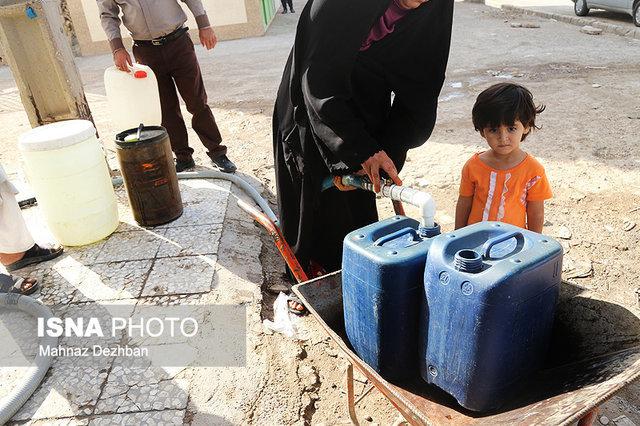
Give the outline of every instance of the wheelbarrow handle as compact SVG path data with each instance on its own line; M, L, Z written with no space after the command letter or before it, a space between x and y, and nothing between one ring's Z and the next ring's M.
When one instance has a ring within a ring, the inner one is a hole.
M308 281L308 276L296 258L295 254L286 241L279 227L265 214L241 199L238 199L237 202L239 207L252 216L255 221L265 228L274 240L276 246L298 283Z

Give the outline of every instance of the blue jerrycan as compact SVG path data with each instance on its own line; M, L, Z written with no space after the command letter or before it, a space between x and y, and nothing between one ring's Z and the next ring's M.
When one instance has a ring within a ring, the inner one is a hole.
M563 247L552 238L507 224L495 222L481 222L434 238L428 253L424 277L424 292L420 321L420 372L424 380L435 385L451 395L465 408L475 411L489 411L497 408L507 399L519 380L538 369L544 360L550 339L561 279Z
M421 234L418 230L419 222L403 216L395 216L367 226L352 232L345 237L343 246L342 281L345 326L348 338L356 353L377 372L389 379L399 379L418 376L418 337L419 313L426 256L433 236L439 234L439 227L430 228Z

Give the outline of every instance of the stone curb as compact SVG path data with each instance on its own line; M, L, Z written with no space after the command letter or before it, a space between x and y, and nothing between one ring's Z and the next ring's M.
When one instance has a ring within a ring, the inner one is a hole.
M597 20L576 16L571 16L528 9L510 5L502 5L501 7L503 10L519 12L528 15L538 16L549 19L553 19L558 21L567 23L578 26L585 26L587 25L603 29L603 33L610 33L640 40L640 27L631 29L617 25L598 21Z

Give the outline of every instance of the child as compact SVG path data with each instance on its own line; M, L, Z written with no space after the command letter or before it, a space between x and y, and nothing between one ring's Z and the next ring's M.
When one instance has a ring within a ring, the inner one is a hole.
M523 86L510 83L500 83L492 86L480 93L472 110L472 116L474 127L487 142L491 149L476 154L468 160L463 169L456 210L455 229L474 223L489 220L505 222L540 233L544 222L544 200L551 198L552 194L543 166L535 159L520 148L520 144L535 127L535 116L544 110L544 106L535 107L531 92Z

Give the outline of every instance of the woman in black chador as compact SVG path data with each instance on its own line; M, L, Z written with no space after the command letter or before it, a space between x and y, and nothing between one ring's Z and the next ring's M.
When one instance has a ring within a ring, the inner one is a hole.
M304 269L313 276L320 270L329 271L340 269L343 237L349 232L378 220L374 194L363 191L340 191L335 188L321 192L321 184L326 177L362 171L379 187L379 173L384 172L398 184L397 170L402 168L408 150L424 143L431 134L436 119L437 99L443 83L449 51L454 0L309 0L301 14L294 45L285 68L274 111L273 134L279 213L284 235Z

